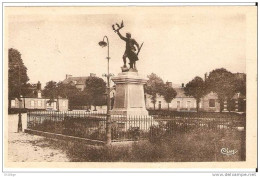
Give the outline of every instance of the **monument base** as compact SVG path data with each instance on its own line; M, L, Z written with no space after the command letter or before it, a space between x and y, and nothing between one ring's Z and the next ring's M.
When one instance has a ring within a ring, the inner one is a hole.
M138 72L133 72L129 71L127 72L123 72L118 74L118 76L112 78L112 80L116 85L116 91L114 105L113 110L111 110L111 115L116 115L135 116L148 116L148 112L146 109L144 97L144 89L143 85L147 82L147 79L139 75Z
M128 131L132 129L142 130L143 132L147 132L149 131L151 126L157 126L159 125L157 121L152 118L154 117L150 116L138 116L124 115L126 116L111 115L112 128L113 127L120 127L121 131Z

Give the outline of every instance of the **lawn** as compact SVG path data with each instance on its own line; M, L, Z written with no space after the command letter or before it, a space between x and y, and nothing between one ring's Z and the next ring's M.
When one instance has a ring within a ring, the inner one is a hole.
M241 132L228 130L219 131L207 130L200 130L196 129L188 132L181 132L171 135L160 137L160 135L157 136L145 141L140 141L123 145L99 146L92 146L81 143L75 143L58 140L47 140L53 142L51 144L65 151L68 158L74 162L200 162L223 161L240 161L241 159L241 148L242 143L241 138ZM232 155L226 155L221 153L221 148L238 151Z

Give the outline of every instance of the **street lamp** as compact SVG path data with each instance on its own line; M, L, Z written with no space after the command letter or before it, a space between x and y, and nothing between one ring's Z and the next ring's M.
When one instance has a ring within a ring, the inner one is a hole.
M107 145L111 144L111 123L110 106L110 77L113 75L109 73L109 59L110 61L109 52L109 40L107 36L104 36L102 42L101 40L98 44L102 47L106 47L106 46L108 47L108 51L107 56L106 58L108 63L107 68L107 74L103 74L107 79L107 109L106 126L106 143ZM108 42L105 42L105 38L106 40Z

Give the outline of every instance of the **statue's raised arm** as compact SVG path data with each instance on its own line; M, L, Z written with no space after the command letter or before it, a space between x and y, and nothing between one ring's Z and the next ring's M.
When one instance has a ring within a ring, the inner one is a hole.
M123 37L120 32L121 31L117 30L117 33L120 38L125 41L128 39L124 37Z

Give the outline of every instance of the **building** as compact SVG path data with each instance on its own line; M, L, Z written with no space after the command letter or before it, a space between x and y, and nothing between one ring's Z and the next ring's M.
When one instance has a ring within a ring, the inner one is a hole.
M51 101L50 98L42 98L41 85L39 81L37 84L30 84L32 85L31 89L35 89L33 91L34 95L37 95L34 97L22 97L21 100L21 108L25 109L36 110L34 109L41 110L54 110L67 111L68 109L68 99L62 98L55 99ZM18 98L14 98L12 99L11 100L11 108L20 108L19 105L19 100Z
M81 91L83 91L85 88L85 82L87 78L88 77L72 77L72 75L70 75L66 74L66 79L64 80L63 81L64 84L70 84L76 86L76 88L80 90Z
M169 108L170 110L179 111L196 111L196 99L190 96L185 95L184 87L183 83L181 87L176 87L174 88L177 93L176 97L169 104ZM220 111L220 103L219 105L217 94L216 94L212 92L202 98L200 103L199 104L199 108L201 111L218 112ZM164 110L168 109L168 103L164 100L163 96L161 96L157 95L157 100L155 105L155 109L158 110L164 109ZM151 96L147 94L145 95L146 101L146 108L149 109L154 109L154 105L151 100ZM166 82L166 84L172 85L171 82Z
M215 93L211 92L205 96L201 99L200 105L200 109L203 111L212 112L219 112L220 110L220 104L218 100L218 95Z
M184 88L182 87L176 87L178 88L174 88L177 93L176 97L169 103L169 108L170 110L181 111L195 111L196 109L196 101L193 97L187 96L184 93ZM168 109L168 103L164 100L163 96L157 95L157 97L155 107L156 110L167 109ZM151 96L147 94L145 95L146 107L148 109L154 109L154 105L151 100ZM169 82L166 82L170 85L173 85Z
M66 74L66 79L62 81L65 84L71 84L76 86L76 88L77 88L81 91L83 91L85 88L85 81L86 83L87 76L79 77L73 77L72 75ZM92 77L94 77L97 75L93 73L90 73L91 78Z
M55 99L51 102L50 103L50 99L46 98L27 98L25 97L21 99L21 108L23 108L31 110L54 110L54 111L58 110L63 111L67 111L68 109L68 99L61 98L57 99L59 100ZM16 98L11 100L11 108L19 108L19 102L18 98Z

